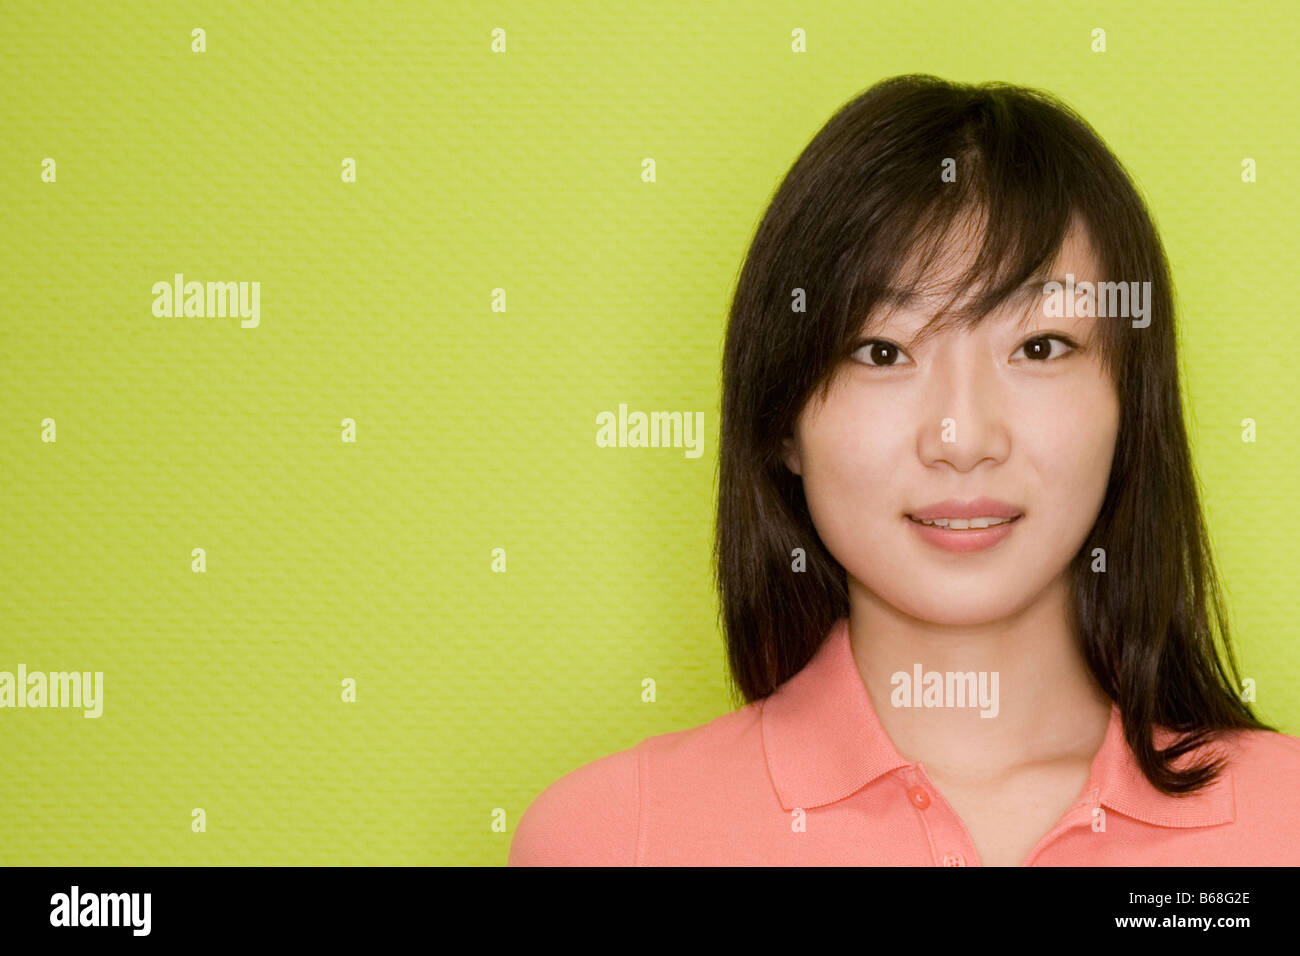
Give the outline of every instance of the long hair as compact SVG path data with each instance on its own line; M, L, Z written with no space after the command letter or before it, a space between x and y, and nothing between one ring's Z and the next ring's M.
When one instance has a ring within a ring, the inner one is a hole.
M1229 729L1274 729L1260 722L1236 692L1241 683L1199 497L1181 404L1173 290L1165 252L1147 207L1120 162L1084 119L1048 93L1000 83L971 85L911 74L879 82L839 110L803 150L774 194L743 263L729 314L724 353L718 500L714 560L733 693L748 703L766 697L810 661L836 619L850 613L845 570L826 549L812 523L800 477L787 469L780 450L806 402L819 390L825 399L837 368L858 345L864 317L899 283L904 264L919 252L918 283L954 225L974 212L984 221L980 252L952 295L979 287L968 309L941 312L938 322L972 325L1054 259L1076 215L1086 227L1105 279L1150 279L1148 326L1113 319L1097 323L1101 359L1120 396L1120 420L1109 484L1093 529L1071 564L1071 621L1090 671L1121 711L1126 740L1146 776L1162 793L1188 793L1210 784L1224 766L1221 758L1176 770L1176 760ZM1172 745L1158 750L1153 733L1157 724L1178 733ZM1108 555L1107 574L1089 569L1095 547ZM940 162L951 157L961 174L945 183ZM792 552L804 548L806 568L792 573ZM800 289L804 312L791 309Z

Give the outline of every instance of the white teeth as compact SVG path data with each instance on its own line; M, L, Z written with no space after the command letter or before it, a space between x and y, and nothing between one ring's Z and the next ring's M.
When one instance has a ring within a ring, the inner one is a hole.
M979 517L972 519L943 518L932 520L923 520L912 518L911 520L927 525L948 528L953 530L980 529L1010 522L1015 519L992 517Z

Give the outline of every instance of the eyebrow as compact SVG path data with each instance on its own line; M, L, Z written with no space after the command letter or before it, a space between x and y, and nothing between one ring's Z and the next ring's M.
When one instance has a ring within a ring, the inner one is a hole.
M1050 282L1056 282L1064 289L1067 283L1062 276L1048 276L1040 275L1027 280L1007 296L1003 303L1022 303L1032 299L1040 299L1044 293L1044 287ZM917 292L891 287L884 287L878 296L878 303L889 308L877 321L877 325L888 321L894 308L905 308L925 297ZM1023 329L1034 321L1035 313L1031 308L1017 322L1017 328ZM938 316L936 312L925 317L931 321Z
M1006 301L1020 301L1030 297L1044 294L1044 287L1051 282L1056 282L1064 289L1066 285L1065 277L1038 276L1025 281L1022 285L1009 294ZM886 287L879 292L877 299L878 303L904 307L908 306L919 300L927 297L914 291L891 287Z

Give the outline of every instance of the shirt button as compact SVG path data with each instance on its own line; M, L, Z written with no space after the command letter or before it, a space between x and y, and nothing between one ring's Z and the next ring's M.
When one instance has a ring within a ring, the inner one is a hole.
M949 853L944 856L943 866L966 866L963 855L959 853Z
M927 792L921 786L914 786L909 791L909 798L913 804L919 809L926 809L930 804L930 798Z

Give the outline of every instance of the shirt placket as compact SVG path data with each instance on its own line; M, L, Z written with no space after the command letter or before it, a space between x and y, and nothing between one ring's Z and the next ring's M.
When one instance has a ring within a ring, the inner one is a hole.
M959 817L942 796L918 763L900 769L896 778L903 788L905 796L920 819L928 838L932 860L935 866L981 866L977 851L969 834Z
M1081 798L1066 811L1052 829L1048 831L1030 851L1024 862L1024 866L1033 866L1037 857L1050 847L1062 834L1077 828L1088 828L1096 830L1095 822L1102 809L1098 799L1099 789L1095 786L1088 789ZM1071 865L1084 865L1086 861L1071 861Z

